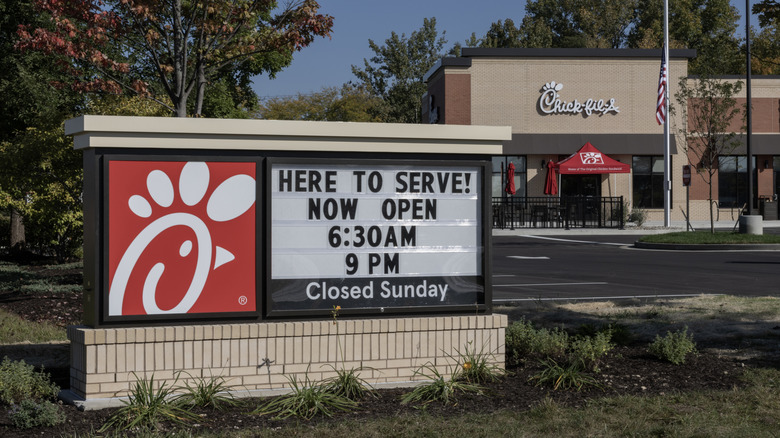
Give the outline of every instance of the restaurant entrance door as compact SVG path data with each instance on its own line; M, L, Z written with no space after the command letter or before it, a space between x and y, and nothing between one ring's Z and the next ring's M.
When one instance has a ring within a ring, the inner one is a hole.
M597 198L601 196L601 174L563 174L561 177L561 196L574 196L595 197Z

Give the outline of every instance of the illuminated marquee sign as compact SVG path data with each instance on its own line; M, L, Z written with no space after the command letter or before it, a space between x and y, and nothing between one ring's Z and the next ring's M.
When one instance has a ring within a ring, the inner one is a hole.
M611 98L606 102L602 99L588 99L584 102L580 102L576 99L569 102L560 99L559 91L563 89L563 84L553 81L546 83L542 89L542 93L538 103L540 111L545 114L584 114L589 116L595 113L603 115L612 112L619 113L619 107L615 106L615 99Z
M110 160L107 165L108 177L108 296L103 309L108 318L121 318L150 315L173 317L197 314L256 312L256 165L252 162L155 161Z
M367 309L379 313L389 310L431 308L444 309L484 304L483 184L484 168L479 164L467 163L410 164L406 162L310 161L280 160L270 164L270 197L271 257L269 299L271 313L330 310L337 305L344 309Z

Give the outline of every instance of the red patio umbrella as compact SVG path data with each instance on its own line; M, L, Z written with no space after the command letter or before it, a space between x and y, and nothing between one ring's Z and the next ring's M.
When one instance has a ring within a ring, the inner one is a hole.
M507 172L505 188L505 192L511 195L515 195L516 191L514 179L515 173L515 168L514 164L510 162L507 169Z
M556 166L554 162L551 159L547 164L548 171L544 191L544 193L548 195L556 195L558 192L557 180L555 168Z

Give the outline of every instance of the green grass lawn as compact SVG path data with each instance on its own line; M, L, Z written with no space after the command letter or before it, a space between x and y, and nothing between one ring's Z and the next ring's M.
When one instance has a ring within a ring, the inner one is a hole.
M654 243L685 244L780 244L780 235L760 235L742 234L734 232L718 232L712 233L708 230L704 231L686 232L676 232L643 236L639 239L641 242Z
M58 327L54 325L45 323L36 323L25 320L0 308L0 344L11 344L23 342L36 343L44 343L54 341L67 341L66 329Z

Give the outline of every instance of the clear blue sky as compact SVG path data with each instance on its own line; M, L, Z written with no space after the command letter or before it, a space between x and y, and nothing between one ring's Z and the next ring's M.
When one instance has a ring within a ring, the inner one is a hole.
M259 96L282 96L316 92L327 86L337 86L354 79L351 70L351 65L363 66L363 58L369 59L373 54L368 45L368 40L372 39L381 46L392 32L409 34L423 26L423 18L436 17L438 32L446 31L447 50L457 42L463 43L474 32L479 37L485 34L491 23L510 17L519 26L525 13L525 0L396 0L387 1L367 0L319 0L321 11L334 17L334 28L331 39L318 39L311 46L296 54L291 66L277 74L276 79L270 80L266 76L254 78L254 88ZM745 4L744 0L731 0L732 4L743 14ZM751 23L757 27L755 16ZM744 22L744 18L740 20L740 28Z

